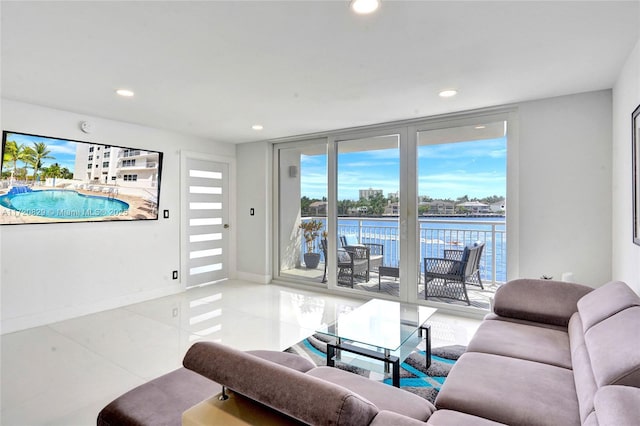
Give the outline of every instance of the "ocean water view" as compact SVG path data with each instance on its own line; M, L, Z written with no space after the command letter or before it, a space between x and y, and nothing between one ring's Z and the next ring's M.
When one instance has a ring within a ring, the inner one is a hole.
M506 226L505 217L484 216L480 217L432 217L419 218L419 247L420 271L423 267L423 258L430 257L443 257L445 249L455 249L462 250L465 246L479 242L485 242L485 247L481 260L481 276L483 281L494 282L506 282ZM401 254L398 219L394 217L371 218L367 217L339 217L338 222L337 236L351 236L361 243L371 243L382 244L384 248L384 266L398 266ZM320 217L314 218L322 221L326 231L326 218ZM318 239L317 251L321 252Z

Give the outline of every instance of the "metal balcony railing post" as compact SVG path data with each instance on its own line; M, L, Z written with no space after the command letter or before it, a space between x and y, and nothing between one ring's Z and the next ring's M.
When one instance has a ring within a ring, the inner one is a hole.
M496 235L497 237L496 230L496 225L492 223L492 280L494 284L496 283L497 273L496 274L497 266L497 248Z

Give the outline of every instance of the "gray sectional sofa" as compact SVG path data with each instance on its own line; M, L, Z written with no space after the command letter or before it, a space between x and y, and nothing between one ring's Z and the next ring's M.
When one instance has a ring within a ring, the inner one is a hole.
M520 425L581 425L590 426L601 425L631 426L640 424L640 298L623 282L610 282L595 290L581 285L551 281L522 279L509 282L495 293L494 313L487 316L472 339L467 350L454 366L435 402L437 410L453 410L507 424Z
M433 426L543 425L625 426L640 425L640 298L622 282L611 282L596 290L576 284L539 280L515 280L504 285L496 293L493 313L487 316L469 345L466 353L457 361L433 405L414 394L331 367L318 367L296 355L269 351L242 352L216 343L206 342L197 343L190 348L183 361L185 367L135 389L112 402L99 413L98 425L180 424L179 418L189 405L208 398L219 390L220 385L305 424L320 425L429 425ZM171 406L171 392L178 394L187 387L193 389ZM187 385L193 379L194 388Z

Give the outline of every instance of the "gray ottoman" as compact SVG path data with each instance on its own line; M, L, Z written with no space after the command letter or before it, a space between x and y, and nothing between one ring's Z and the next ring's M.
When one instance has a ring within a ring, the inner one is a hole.
M183 412L203 400L217 393L222 389L220 385L198 374L184 368L180 368L137 387L117 398L100 411L97 420L97 426L181 426L181 417Z

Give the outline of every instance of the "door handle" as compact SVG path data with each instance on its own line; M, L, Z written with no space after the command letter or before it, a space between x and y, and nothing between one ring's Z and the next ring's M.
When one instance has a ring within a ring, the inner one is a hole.
M224 229L229 229L230 227L230 225L229 224L225 224L223 225Z

